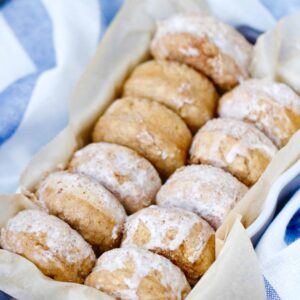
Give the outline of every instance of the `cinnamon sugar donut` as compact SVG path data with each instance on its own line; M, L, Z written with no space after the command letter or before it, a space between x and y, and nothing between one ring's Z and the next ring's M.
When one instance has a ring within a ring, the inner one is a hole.
M71 282L82 283L87 275L91 272L96 260L95 255L90 245L74 230L66 223L54 216L50 216L44 212L37 210L25 210L20 212L14 217L9 220L5 226L1 229L0 244L3 249L22 255L33 263L46 275L58 281L67 281Z
M169 259L183 271L190 283L194 284L207 270L214 260L215 253L214 242L214 231L208 223L195 214L191 212L176 208L166 208L153 205L138 212L129 217L126 222L124 231L124 235L121 247L135 246L146 249L164 256Z
M163 257L146 250L137 248L121 248L109 251L101 255L93 271L86 279L85 284L96 288L118 299L126 300L159 299L168 299L177 300L184 299L191 289L184 275L179 268L172 264L170 261Z
M216 229L221 226L229 212L235 205L245 194L249 189L230 174L218 168L206 165L192 165L178 169L167 181L162 187L158 193L156 199L157 204L164 207L178 207L195 213L207 221L212 227Z
M151 162L163 177L167 177L179 167L185 164L187 152L191 141L191 134L183 120L172 111L159 103L146 99L142 99L130 97L126 97L115 101L101 117L94 128L93 137L94 142L102 141L124 145L136 151Z
M40 206L45 209L51 214L55 215L66 222L79 232L88 242L101 252L106 251L115 247L119 246L121 238L123 226L126 216L125 210L116 198L99 183L93 179L81 174L74 174L66 172L56 172L49 175L40 185L37 191L37 201Z
M185 65L174 62L152 60L137 66L125 84L123 94L126 96L132 96L144 98L160 102L178 114L186 123L193 132L200 128L204 123L213 118L217 103L218 96L212 83L203 75Z
M288 86L282 83L278 83L267 79L252 79L244 82L233 90L222 97L218 108L220 116L240 119L252 123L269 137L273 141L276 146L280 148L287 144L292 135L300 128L300 97Z
M198 132L195 136L190 151L190 161L194 164L200 163L207 164L222 168L230 173L249 186L253 185L259 178L277 151L277 149L271 141L265 135L252 125L239 120L222 118L218 118L207 122Z
M149 162L134 151L126 147L114 144L104 143L90 144L75 153L69 165L69 170L87 175L95 179L118 198L128 212L132 213L137 211L152 204L156 194L161 185L161 180L156 170Z
M241 81L249 77L249 66L251 58L252 46L247 42L245 38L232 27L212 17L199 14L178 14L158 23L158 27L151 45L151 51L154 57L159 60L172 60L187 64L200 71L211 79L219 86L224 89L230 89Z

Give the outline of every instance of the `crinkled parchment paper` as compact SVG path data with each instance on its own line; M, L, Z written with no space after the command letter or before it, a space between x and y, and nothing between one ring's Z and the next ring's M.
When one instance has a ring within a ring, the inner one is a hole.
M70 105L69 125L49 144L36 155L21 176L20 183L22 194L0 196L0 228L11 217L21 210L34 207L28 199L35 190L37 183L47 174L55 170L63 169L67 164L74 151L89 142L91 129L96 120L120 93L124 81L134 66L149 58L149 45L157 21L179 12L209 12L203 0L127 0L103 39L94 57L84 73L73 94ZM216 234L217 258L215 262L190 293L187 300L214 299L265 299L264 283L252 245L242 224L249 225L259 215L270 186L279 175L300 158L300 132L298 132L284 148L275 157L259 181L247 194ZM97 290L83 285L53 281L44 275L30 262L22 257L0 249L0 289L19 299L63 299L111 299ZM263 35L259 40L255 48L252 70L253 75L258 77L267 76L286 82L299 92L300 88L299 72L300 64L299 41L300 15L283 19L274 30Z

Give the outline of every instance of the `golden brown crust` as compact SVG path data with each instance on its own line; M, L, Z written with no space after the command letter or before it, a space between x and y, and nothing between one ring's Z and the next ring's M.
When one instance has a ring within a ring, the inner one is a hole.
M249 77L249 73L248 68L250 61L252 47L238 32L228 25L211 17L193 14L178 14L158 24L158 28L151 46L151 50L154 57L159 60L163 59L176 61L187 64L200 71L212 79L218 85L224 89L229 89L235 86L241 80Z
M229 212L242 198L249 189L237 179L229 173L220 168L201 164L203 165L189 165L176 170L160 189L156 197L156 203L161 206L166 207L176 207L193 212L205 220L216 230L223 224Z
M190 291L190 287L185 277L181 271L167 259L161 256L142 249L129 247L129 248L114 249L105 253L98 259L97 264L93 271L87 278L85 284L96 288L118 299L126 300L159 299L168 299L177 300L184 299Z
M275 154L277 149L267 137L252 125L238 120L218 118L210 121L200 129L194 138L190 153L191 157L189 161L193 164L203 163L211 165L216 167L220 167L229 172L245 184L249 186L253 185L259 178Z
M156 194L161 185L161 181L158 173L149 161L139 155L133 150L123 146L103 142L90 144L76 152L75 153L69 165L69 170L89 176L93 178L115 195L125 208L128 213L133 213L152 204Z
M137 66L124 86L123 95L144 98L160 102L178 114L186 123L193 132L194 132L210 119L214 116L218 96L212 83L203 75L185 65L174 62L152 60Z
M1 235L0 244L2 248L23 256L32 262L46 275L58 281L67 281L79 283L83 282L85 278L91 271L95 263L96 258L91 247L77 232L73 230L65 223L59 219L37 210L25 210L16 215L15 217L9 220L5 227L1 228Z
M195 284L199 279L207 270L213 262L215 253L214 244L214 231L209 224L195 214L181 209L168 207L150 206L129 217L125 225L124 235L122 243L122 247L135 246L143 248L164 256L169 259L184 272L190 284Z
M239 119L246 121L253 124L270 138L279 149L287 144L292 135L300 128L300 98L291 88L284 84L265 79L252 79L244 82L233 90L225 94L220 100L218 110L219 115L223 117Z
M98 121L94 129L93 136L94 142L104 141L118 144L126 146L136 151L150 161L157 169L163 177L167 177L179 167L185 164L187 151L191 141L191 134L184 122L173 112L164 106L154 101L130 97L126 97L115 101Z
M57 216L66 222L79 232L84 238L100 252L106 251L115 247L119 246L123 226L126 216L125 210L119 202L113 195L97 182L87 176L80 174L74 174L66 172L57 172L49 175L40 185L37 191L38 204L44 208L50 213Z

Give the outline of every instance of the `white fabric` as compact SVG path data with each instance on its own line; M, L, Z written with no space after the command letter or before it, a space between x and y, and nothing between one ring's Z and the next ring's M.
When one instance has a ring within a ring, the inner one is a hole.
M276 291L277 293L282 299L295 300L299 299L300 291L300 240L298 240L288 246L284 240L286 228L291 218L300 207L300 190L292 198L272 223L267 230L256 248L257 255L261 264L262 270L265 277Z
M208 0L209 5L211 9L217 17L235 26L241 25L241 24L250 26L259 30L264 31L271 29L276 23L276 19L272 15L258 0L242 0L244 1L236 0Z
M48 142L67 124L68 116L68 104L72 91L84 68L94 53L98 43L101 29L100 8L97 0L66 0L62 1L42 0L53 22L53 36L56 55L57 65L52 69L43 73L39 78L36 84L22 122L14 135L0 147L0 192L12 192L16 190L18 182L19 175L31 158L40 148ZM13 58L16 66L23 64L25 60L20 60L18 55ZM19 68L14 68L14 66L10 66L11 71L16 70L15 79L20 75ZM26 61L27 67L24 64L24 69L29 72L32 65ZM3 72L0 68L1 76L6 76L6 72ZM24 57L27 53L23 50Z
M35 71L35 66L30 59L25 51L23 51L22 47L7 23L3 17L3 16L0 12L0 29L1 27L0 36L0 64L2 71L0 74L0 91L2 90L10 84L15 81L22 77ZM18 58L18 62L16 65L16 58Z

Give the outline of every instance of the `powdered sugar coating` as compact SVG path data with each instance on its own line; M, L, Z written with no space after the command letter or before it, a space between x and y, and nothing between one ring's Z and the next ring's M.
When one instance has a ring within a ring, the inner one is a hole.
M211 16L195 14L177 14L166 20L159 22L157 31L150 47L155 48L162 37L176 33L189 33L199 38L206 37L218 47L222 53L224 53L232 58L238 65L242 75L244 78L248 78L248 68L250 61L252 49L251 45L246 41L242 35L237 32L234 28ZM179 49L179 51L188 56L196 57L200 54L197 49L191 47L187 49Z
M147 276L153 276L153 273L159 274L155 277L159 279L161 285L163 285L168 292L161 296L165 299L182 299L182 292L191 290L190 289L189 285L184 275L179 268L174 265L167 259L161 256L146 250L134 247L114 249L101 255L97 262L92 274L97 272L106 271L111 272L120 270L121 273L123 269L129 268L125 265L128 261L133 262L134 266L133 273L127 272L123 281L128 287L124 288L120 287L117 291L112 294L113 297L129 300L136 300L141 299L137 293L140 284L143 278ZM94 286L99 289L103 288L101 284Z
M206 165L193 165L179 168L168 180L162 187L158 193L156 199L157 204L164 207L177 207L191 211L197 214L208 222L212 227L217 228L223 223L228 213L234 206L244 195L248 191L247 187L230 174L218 168Z
M157 172L150 162L149 162L134 151L126 147L102 142L98 143L90 144L75 153L70 165L70 170L88 175L98 181L117 197L129 212L133 212L143 207L149 206L153 201L156 193L161 185L161 181Z
M45 203L43 196L44 195L43 191L47 186L48 184L55 183L57 184L57 187L62 189L68 193L72 194L76 194L79 198L83 199L89 203L97 209L103 209L112 214L118 223L122 223L126 217L126 214L122 206L112 194L96 181L93 179L84 175L74 173L70 173L62 171L50 174L42 183L38 191L39 199L43 207L47 209Z
M232 92L232 97L245 97L257 105L257 101L261 98L268 99L277 103L283 107L286 107L294 111L298 114L300 114L300 97L286 84L273 81L267 78L262 79L250 79L244 82L240 85L235 88Z
M206 132L218 132L219 136L218 140L214 140L215 146L211 150L210 156L216 156L219 151L220 144L222 143L223 139L229 136L236 139L236 143L231 149L231 150L226 156L223 162L221 160L219 163L219 167L223 167L227 165L232 163L235 159L237 155L247 157L251 157L249 150L257 149L265 153L265 155L271 158L276 154L277 150L276 146L272 143L270 139L252 125L239 120L223 118L218 118L209 121L200 129L194 138L190 152L191 155L197 155L197 149L202 146L202 134Z
M292 111L298 116L300 124L300 97L288 86L282 83L275 82L269 79L251 79L244 82L229 93L225 94L221 99L218 111L221 117L229 117L239 119L244 119L254 123L261 130L272 139L277 146L282 146L282 141L288 138L290 134L291 122L289 116L285 111L286 108Z
M166 208L153 205L138 212L128 218L125 227L126 238L122 243L122 247L133 246L135 245L134 236L141 222L150 231L150 239L141 246L145 249L152 250L158 248L164 250L169 250L173 251L178 249L183 242L188 239L193 229L197 224L201 224L201 232L193 243L194 249L193 253L187 259L193 264L200 256L209 239L214 232L210 225L195 214L178 208ZM168 239L168 234L172 232L177 234L172 235L172 239Z
M71 173L64 171L52 173L42 182L37 191L38 200L42 207L49 212L49 204L51 214L51 200L47 191L49 189L53 189L58 195L62 193L65 197L71 195L78 200L78 204L77 208L80 210L81 201L89 203L94 210L98 210L110 216L115 224L110 236L113 240L119 237L122 230L122 227L126 217L126 213L123 207L115 197L99 183L94 179L82 174ZM79 214L76 219L80 219L81 215ZM64 209L67 209L66 205Z
M1 237L5 232L10 234L10 245L7 244L5 239L1 238L1 247L8 250L21 254L25 252L24 248L26 244L18 239L16 234L21 233L29 233L44 239L44 245L42 253L36 251L37 255L35 258L38 261L42 261L50 263L58 256L63 257L67 263L74 264L87 258L95 261L95 255L90 245L74 230L67 224L56 217L38 210L23 210L14 217L9 220L5 227L1 228ZM13 249L11 249L11 243L13 243ZM40 248L39 243L35 247ZM33 254L35 249L32 249Z
M187 126L181 118L174 112L158 102L143 98L128 96L115 101L104 114L100 118L94 127L93 138L94 142L106 142L118 144L128 147L132 149L150 161L156 168L162 177L167 177L177 168L185 164L187 152L191 141L191 134ZM139 135L143 132L142 136Z
M158 156L160 156L162 160L166 160L168 158L173 158L175 155L174 151L175 153L179 150L175 149L172 151L168 151L162 147L163 143L162 139L158 136L154 135L145 128L140 131L137 135L137 139L143 144L151 146Z
M180 64L174 61L159 60L150 60L136 67L123 87L123 95L145 98L161 103L178 114L182 118L192 131L199 129L208 119L212 118L214 114L218 96L213 85L205 76L184 64Z

